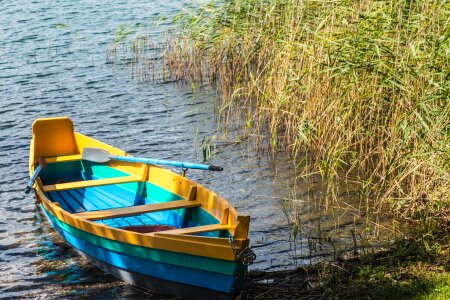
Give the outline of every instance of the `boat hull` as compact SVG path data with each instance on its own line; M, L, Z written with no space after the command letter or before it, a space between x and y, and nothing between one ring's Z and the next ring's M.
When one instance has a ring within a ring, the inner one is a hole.
M75 249L79 254L105 272L110 274L126 282L149 290L161 295L170 295L184 299L204 299L227 300L235 299L235 295L219 292L184 284L182 284L170 281L162 280L158 278L150 276L143 276L142 274L118 268L89 256Z
M88 233L84 233L57 219L41 205L39 206L49 222L62 238L80 254L96 266L122 280L163 295L171 295L185 299L234 299L242 289L244 282L244 277L247 267L239 263L233 263L217 260L216 266L209 264L208 268L218 271L220 269L226 273L211 272L204 269L202 270L146 259L118 251L107 249L112 248L108 243L115 242L101 237L94 237ZM180 256L179 260L189 264L190 257ZM171 253L175 255L181 255L178 253Z

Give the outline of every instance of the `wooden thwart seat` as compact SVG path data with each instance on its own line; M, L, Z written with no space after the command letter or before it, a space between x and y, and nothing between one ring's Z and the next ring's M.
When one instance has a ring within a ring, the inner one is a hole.
M199 201L180 200L175 201L165 202L144 205L140 205L129 207L95 211L85 212L75 214L75 216L86 219L91 220L96 220L129 216L134 215L147 213L168 210L176 209L181 208L189 208L198 207L201 205Z
M44 191L47 192L57 191L64 190L82 188L98 186L114 184L142 181L141 176L123 176L119 177L111 178L92 180L80 181L67 183L63 183L43 186Z
M80 154L76 154L72 155L58 156L50 157L46 157L45 159L46 163L55 163L60 162L77 161L82 160L82 155Z
M212 225L205 225L192 227L175 229L152 233L157 236L166 235L182 235L195 234L207 232L217 231L228 230L230 229L230 225L214 224L210 224Z

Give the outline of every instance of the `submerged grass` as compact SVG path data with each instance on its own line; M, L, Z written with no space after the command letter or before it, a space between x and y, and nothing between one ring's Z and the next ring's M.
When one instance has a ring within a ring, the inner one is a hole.
M161 74L166 79L215 83L224 96L222 114L244 111L243 126L268 143L275 150L288 148L296 159L301 180L321 176L322 203L331 208L349 185L356 191L363 207L375 207L377 211L391 212L398 217L415 222L425 232L450 228L450 6L449 1L423 0L362 1L339 0L332 1L312 0L232 0L203 5L194 11L181 13L176 18L178 26L162 55Z

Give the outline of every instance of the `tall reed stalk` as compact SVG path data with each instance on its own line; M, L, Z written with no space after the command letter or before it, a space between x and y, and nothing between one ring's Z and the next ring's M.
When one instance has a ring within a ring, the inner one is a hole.
M218 3L212 2L202 6L192 13L183 13L177 16L178 30L172 37L163 55L164 75L173 79L216 82L225 99L224 108L246 107L247 116L245 125L262 135L269 132L268 138L272 148L289 147L305 177L321 175L325 199L329 204L337 201L342 180L358 189L360 195L374 207L386 210L404 218L417 221L426 230L450 226L450 3L444 0L331 0L231 0ZM308 163L304 164L304 157L308 157Z

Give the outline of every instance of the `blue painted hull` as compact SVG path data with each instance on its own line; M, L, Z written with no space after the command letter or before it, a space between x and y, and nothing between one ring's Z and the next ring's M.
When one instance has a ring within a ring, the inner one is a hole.
M229 275L179 266L168 263L164 263L148 260L128 254L116 252L90 243L66 231L58 224L53 216L41 206L44 213L49 221L55 229L68 243L89 260L107 272L112 274L123 280L155 291L159 293L175 295L182 298L197 299L232 299L235 295L235 291L241 291L243 283L243 277L236 279L236 274Z

